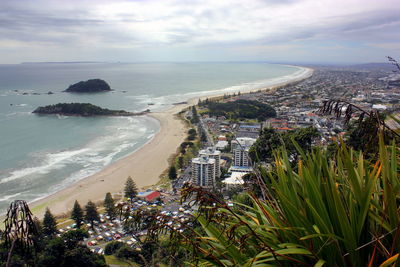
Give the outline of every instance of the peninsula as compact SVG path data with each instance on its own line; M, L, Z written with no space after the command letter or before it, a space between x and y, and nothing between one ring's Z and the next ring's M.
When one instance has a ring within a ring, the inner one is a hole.
M124 110L111 110L107 109L88 103L57 103L59 104L45 106L43 107L39 107L33 111L33 113L40 114L56 114L70 116L82 116L86 117L91 116L127 116L142 115L147 112L136 113L128 112Z
M108 83L103 80L99 79L92 79L85 81L81 81L72 85L71 85L64 91L67 92L87 93L100 92L104 92L111 91L111 89Z

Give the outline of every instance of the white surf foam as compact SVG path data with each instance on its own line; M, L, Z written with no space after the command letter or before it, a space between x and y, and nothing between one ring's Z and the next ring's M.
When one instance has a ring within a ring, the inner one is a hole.
M137 140L142 139L141 143L145 143L148 138L147 134L148 128L142 125L142 120L136 118L124 117L115 119L121 121L116 124L112 125L106 127L106 135L97 138L86 145L81 149L57 152L52 153L45 155L36 155L34 161L42 162L38 166L34 166L12 171L9 175L0 179L0 184L11 182L20 179L34 179L41 175L45 175L55 170L63 168L82 169L65 178L64 178L60 185L55 186L59 189L63 188L65 184L69 184L99 171L112 162L130 153L141 146Z
M200 97L217 95L226 93L230 93L230 94L239 92L243 93L261 89L274 86L278 86L285 83L307 77L312 73L312 69L296 66L289 66L299 69L291 74L277 77L275 78L264 79L240 84L235 85L227 87L210 90L191 92L183 94L177 94L154 97L149 96L151 95L127 96L127 97L131 98L140 103L151 103L155 104L147 107L153 111L161 111L166 109L172 106L172 104L185 101L195 97Z
M24 112L20 111L22 112L14 112L6 114L5 115L6 117L19 116L25 116L29 115L30 116L34 114L31 112Z
M2 184L36 174L44 174L48 173L52 170L61 168L65 166L63 163L65 160L75 156L88 150L86 149L81 149L79 150L69 151L65 151L53 153L48 154L45 158L40 166L24 168L19 170L12 171L9 176L1 179L0 184Z
M4 196L0 198L0 201L7 201L11 199L15 199L15 197L21 195L20 191L19 193L8 195Z

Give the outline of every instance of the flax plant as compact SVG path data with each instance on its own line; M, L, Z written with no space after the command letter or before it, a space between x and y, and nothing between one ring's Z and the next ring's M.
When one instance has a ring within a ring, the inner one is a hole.
M394 144L386 147L380 135L378 159L373 161L365 159L362 153L354 151L343 145L339 146L335 157L329 159L324 148L317 148L306 154L297 145L301 158L297 163L290 162L290 158L284 148L274 151L274 168L269 173L264 170L260 172L265 183L266 200L261 200L249 193L253 203L250 207L236 202L236 208L231 207L215 199L212 213L203 212L197 217L206 234L198 235L190 244L195 248L197 259L192 265L205 266L380 266L388 266L398 260L399 244L399 211L400 185L398 147ZM206 198L210 203L210 194ZM201 206L201 201L197 199L197 203Z

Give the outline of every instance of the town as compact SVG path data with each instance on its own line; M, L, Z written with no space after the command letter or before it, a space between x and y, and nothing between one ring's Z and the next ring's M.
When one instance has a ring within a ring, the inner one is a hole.
M253 164L249 152L263 128L269 128L279 133L312 127L320 134L312 140L313 145L325 146L347 132L343 121L332 116L324 116L317 113L323 101L331 99L345 100L366 110L376 109L382 112L390 112L397 117L400 109L400 77L393 74L388 67L382 69L377 66L371 70L328 67L314 67L314 72L311 77L302 81L271 90L260 90L249 93L237 93L213 99L201 100L198 105L187 110L181 114L191 124L187 140L183 142L168 174L171 186L165 187L158 185L136 195L133 202L126 201L115 203L119 214L114 218L102 213L94 229L89 231L90 237L84 240L92 251L103 254L107 243L114 240L125 243L137 250L141 250L139 243L147 233L146 226L130 233L124 226L124 220L132 220L132 214L139 209L160 211L160 215L155 219L165 222L175 230L192 223L192 215L196 210L196 206L190 206L188 201L180 203L180 190L188 184L191 184L221 193L229 205L234 205L233 195L245 190L243 177L253 171ZM263 103L273 108L277 112L268 118L229 118L225 116L217 116L210 114L209 103L215 102L223 103L234 103L238 101L251 101ZM398 130L399 126L392 120L391 126ZM65 231L77 225L73 225L59 231Z
M246 184L246 177L252 173L255 164L261 164L267 168L271 163L271 158L267 156L257 160L258 154L254 152L257 140L264 131L282 136L287 133L294 133L303 129L310 132L309 145L326 146L345 136L347 129L343 119L320 114L319 110L323 102L331 99L339 99L358 106L364 110L378 110L379 112L392 114L394 118L399 118L400 77L386 68L363 69L328 67L313 67L314 72L311 77L301 81L269 90L258 90L248 93L236 93L219 97L200 100L198 104L178 114L188 123L188 135L175 154L168 171L158 184L139 192L130 176L121 192L106 196L104 203L88 203L83 210L76 202L70 218L58 218L58 226L49 234L55 234L60 237L72 229L81 228L87 229L87 235L83 235L82 242L93 252L108 256L108 262L120 262L125 258L131 258L139 253L145 253L147 242L160 233L153 233L162 226L173 231L182 232L193 226L198 206L190 199L181 199L181 190L190 185L197 186L221 195L229 206L234 206L237 195L249 188ZM393 129L400 129L397 121L389 118L386 123ZM239 105L240 113L235 109ZM47 216L52 216L49 210Z
M222 181L226 187L230 187L243 184L241 177L252 171L249 155L249 150L259 136L261 129L266 127L273 129L277 132L286 132L301 128L314 127L321 135L313 140L313 144L325 146L345 134L346 130L343 120L337 119L333 116L321 116L318 111L324 101L332 99L339 99L353 104L365 110L377 110L383 113L391 113L399 119L400 101L400 74L393 74L391 66L383 65L373 65L348 68L328 67L315 67L312 77L300 82L272 90L260 91L244 94L236 94L218 99L219 102L252 101L258 101L272 106L276 112L276 116L261 121L254 119L233 120L224 116L210 116L204 103L212 101L208 99L200 102L198 107L199 119L199 131L205 135L204 149L199 152L198 157L192 160L190 181L201 186L215 187L221 173L220 168L224 168ZM394 129L399 129L400 127L394 120L388 119L387 123ZM185 174L181 179L189 182L189 177ZM192 110L187 115L190 119L194 116Z

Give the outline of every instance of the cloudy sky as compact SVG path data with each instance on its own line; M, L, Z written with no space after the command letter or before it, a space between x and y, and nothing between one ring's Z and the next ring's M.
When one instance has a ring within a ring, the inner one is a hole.
M73 0L0 0L0 64L33 61L120 61L125 62L148 61L263 61L293 63L330 63L383 62L387 55L400 59L400 0L203 0Z

